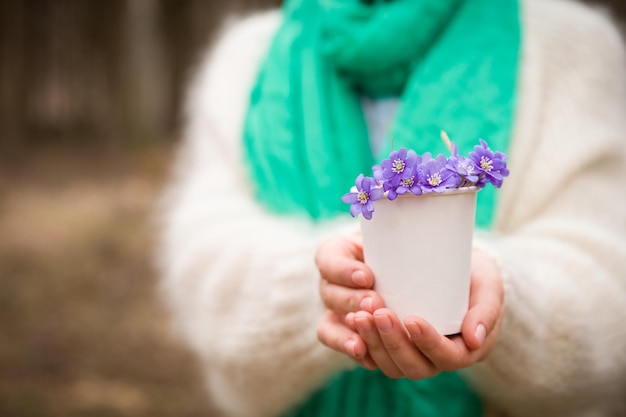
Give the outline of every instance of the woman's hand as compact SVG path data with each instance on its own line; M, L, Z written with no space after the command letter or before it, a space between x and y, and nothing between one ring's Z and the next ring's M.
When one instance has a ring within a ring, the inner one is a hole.
M321 275L320 286L321 297L327 309L318 327L318 339L330 348L347 354L362 366L368 369L376 369L377 365L368 354L366 344L356 330L353 322L350 326L345 318L351 319L355 312L364 311L372 313L376 310L385 306L379 294L372 290L374 283L374 276L372 271L363 261L363 250L360 236L352 236L332 239L324 243L319 249L316 256L316 262Z
M321 274L320 292L326 308L326 312L318 327L318 337L321 342L333 349L347 354L362 366L368 369L380 368L387 376L395 378L404 377L416 380L433 376L444 370L455 370L469 366L487 357L494 346L504 313L504 293L499 271L495 263L485 252L473 250L469 310L464 319L461 334L448 337L441 335L426 321L418 317L408 317L404 319L404 326L393 312L385 308L382 298L373 290L374 278L372 271L363 262L363 253L359 236L332 239L322 245L317 253L316 261Z

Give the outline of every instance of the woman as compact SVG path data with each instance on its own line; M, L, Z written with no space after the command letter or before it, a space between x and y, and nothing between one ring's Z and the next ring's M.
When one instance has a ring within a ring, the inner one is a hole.
M226 416L335 415L395 415L623 416L626 373L625 343L626 277L620 262L626 255L625 141L626 85L623 42L609 19L576 2L559 0L379 2L290 0L282 10L252 16L228 27L201 67L189 91L187 130L175 177L164 202L161 260L164 292L182 335L201 359L211 397ZM438 151L434 142L423 139L437 136L441 127L464 147L482 137L508 154L511 174L498 194L481 198L474 264L484 271L473 274L472 304L461 336L446 340L420 321L412 341L397 331L399 321L370 288L375 278L359 260L358 227L342 208L340 198L354 178L389 149L386 136L421 151ZM383 343L396 340L396 349L384 349ZM455 359L450 343L464 351ZM380 324L391 319L391 334ZM428 349L437 343L449 350Z

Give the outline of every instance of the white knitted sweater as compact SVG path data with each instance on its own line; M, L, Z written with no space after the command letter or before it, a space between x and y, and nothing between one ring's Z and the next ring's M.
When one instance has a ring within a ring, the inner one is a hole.
M505 286L506 312L498 343L489 359L464 371L494 416L626 416L626 265L626 157L626 78L624 49L618 32L606 17L570 0L529 0L523 3L523 49L520 94L509 158L511 174L501 189L494 230L480 235L475 244L485 246L501 264ZM229 26L203 63L190 87L185 138L172 183L163 201L160 264L163 273L162 288L182 336L201 358L211 396L225 416L258 417L275 416L301 400L339 369L353 366L350 360L318 343L315 330L323 309L318 294L318 274L313 261L316 248L324 238L356 227L351 218L320 226L271 216L255 203L241 159L241 130L249 92L259 63L281 16L275 11L246 18L243 22Z

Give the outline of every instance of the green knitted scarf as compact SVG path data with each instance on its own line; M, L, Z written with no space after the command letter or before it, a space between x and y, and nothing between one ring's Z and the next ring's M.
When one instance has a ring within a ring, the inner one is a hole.
M371 166L387 155L391 148L390 140L382 155L372 155L361 104L363 95L371 98L400 97L400 107L387 135L394 140L394 146L412 148L417 152L448 153L440 139L440 131L445 130L457 145L461 154L465 154L483 137L494 150L507 151L511 131L515 100L520 34L518 0L287 0L283 8L284 19L271 44L252 92L244 130L245 162L249 168L257 199L270 210L279 214L302 214L314 219L327 219L349 210L340 197L349 190L358 174L371 175ZM456 373L447 373L424 381L390 380L380 373L361 370L340 375L290 415L299 417L414 416L468 417L480 415L480 403ZM495 194L493 187L486 187L478 196L477 225L489 227L494 212Z
M389 142L382 155L372 155L361 105L361 95L377 98L396 96L401 98L401 106L388 134L397 147L413 148L418 152L447 153L439 139L441 130L445 130L458 145L460 153L466 153L483 137L493 149L505 152L510 134L514 109L520 34L517 0L369 0L287 0L283 8L284 19L272 42L252 92L244 130L245 155L258 200L274 212L285 214L304 213L317 220L347 212L347 206L339 199L352 186L358 173L371 174L371 166L387 155L391 147ZM492 216L495 192L489 187L479 193L478 225L488 225Z

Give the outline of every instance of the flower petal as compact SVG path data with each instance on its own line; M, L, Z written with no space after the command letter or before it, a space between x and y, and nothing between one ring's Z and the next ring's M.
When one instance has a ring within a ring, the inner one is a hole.
M358 200L357 193L345 193L341 198L342 202L349 204L353 204L357 202Z
M362 190L362 184L364 177L364 175L363 174L359 174L356 180L355 184L357 188L357 189Z
M375 201L380 199L384 196L384 192L381 188L377 187L375 187L371 189L370 194L370 199L371 201Z

